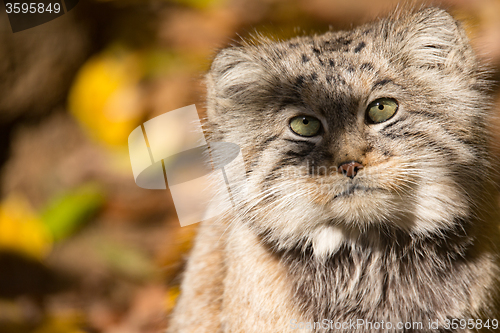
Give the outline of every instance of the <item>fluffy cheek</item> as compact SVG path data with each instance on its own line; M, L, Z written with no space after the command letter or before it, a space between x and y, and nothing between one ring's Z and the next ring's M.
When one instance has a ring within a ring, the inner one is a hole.
M415 198L415 209L414 213L415 223L415 231L422 234L434 232L442 229L451 227L455 224L457 219L464 217L469 215L470 208L465 191L449 177L443 176L439 180L433 181L423 180L417 190Z
M318 205L312 200L314 189L311 184L301 179L279 179L263 190L261 186L256 186L250 182L248 188L248 197L238 211L242 216L258 233L267 235L270 240L279 240L281 246L286 247L294 246L304 241L307 241L318 225L324 224L329 221L331 216L325 212L324 207Z

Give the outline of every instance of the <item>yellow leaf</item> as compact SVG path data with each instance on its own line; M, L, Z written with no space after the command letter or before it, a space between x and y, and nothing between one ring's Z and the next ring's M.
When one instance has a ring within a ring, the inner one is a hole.
M4 201L0 203L0 249L14 251L39 259L44 258L50 250L52 245L52 240L49 232L41 220L25 198L19 194L14 194L8 196Z
M64 314L53 315L48 317L42 325L33 332L35 333L84 333L85 331L80 328L84 323L84 319L82 313L62 313Z
M77 75L69 95L69 108L71 112L93 138L98 141L113 146L126 146L128 136L133 129L140 124L144 111L141 92L138 85L142 75L140 58L136 54L117 48L113 48L92 58L84 64Z
M178 286L173 286L167 291L165 299L165 307L168 313L169 312L174 308L178 297L180 293L180 290Z
M174 0L175 2L192 7L194 8L204 10L202 9L207 9L211 7L219 6L225 3L227 1L223 0Z

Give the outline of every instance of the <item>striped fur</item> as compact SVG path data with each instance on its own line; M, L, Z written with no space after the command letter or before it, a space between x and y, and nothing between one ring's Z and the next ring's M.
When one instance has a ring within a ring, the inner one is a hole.
M180 299L172 318L171 332L293 332L291 321L312 322L327 319L342 321L361 319L376 321L439 321L441 326L448 318L491 318L496 317L498 262L495 244L498 215L493 163L488 151L491 109L485 72L479 64L459 23L441 9L425 8L415 12L400 14L352 30L281 41L262 40L222 50L216 58L208 75L208 126L212 141L235 142L242 148L247 176L246 191L235 192L236 210L225 213L221 219L204 223L188 265ZM380 97L395 98L400 108L393 118L380 124L368 124L365 119L367 104ZM295 135L288 126L290 119L298 115L311 115L323 122L320 135L308 138ZM364 166L353 180L336 171L340 164L355 160ZM360 329L359 332L380 332L385 330Z

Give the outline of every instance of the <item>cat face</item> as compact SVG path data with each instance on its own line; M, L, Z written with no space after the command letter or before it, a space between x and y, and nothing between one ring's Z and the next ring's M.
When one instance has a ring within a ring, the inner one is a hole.
M208 118L213 140L236 142L242 149L246 165L248 191L238 197L237 211L240 218L266 239L273 240L282 247L312 244L319 252L330 252L342 242L366 233L396 228L418 235L433 233L451 227L470 214L488 173L488 160L485 148L488 103L483 94L485 83L463 31L446 11L426 9L391 21L380 21L349 32L328 33L318 36L297 38L283 42L268 42L223 50L215 60L208 76Z

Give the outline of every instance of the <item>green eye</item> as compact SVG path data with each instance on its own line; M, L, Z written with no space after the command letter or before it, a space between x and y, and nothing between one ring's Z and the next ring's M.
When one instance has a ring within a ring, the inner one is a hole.
M370 103L367 109L367 116L370 123L380 123L389 120L397 112L398 108L398 104L396 100L389 98L380 98Z
M290 123L290 127L292 131L299 135L309 137L317 135L320 129L321 125L320 121L314 117L308 116L298 116L291 119Z

